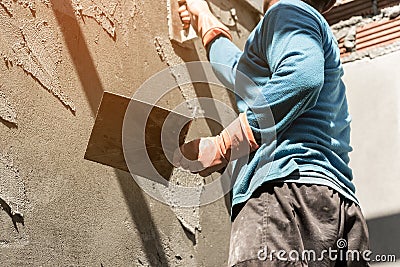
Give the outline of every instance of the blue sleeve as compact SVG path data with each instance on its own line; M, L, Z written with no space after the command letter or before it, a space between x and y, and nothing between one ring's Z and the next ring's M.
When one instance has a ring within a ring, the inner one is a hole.
M223 36L219 36L210 44L208 50L208 54L209 60L216 75L223 85L232 90L234 89L235 80L237 64L242 54L241 50L227 38Z
M252 36L252 51L246 50L239 64L238 70L242 72L256 82L262 97L255 98L247 108L247 114L250 125L256 137L270 134L273 130L278 135L286 130L294 120L315 105L321 89L324 83L324 56L322 40L322 25L315 14L295 6L279 4L275 8L271 8L267 13L257 34ZM252 72L259 61L264 61L269 73L262 77L252 77ZM254 88L238 88L244 91L244 95L251 96ZM270 122L270 113L265 111L270 109L275 121L273 126ZM257 55L255 60L254 51Z

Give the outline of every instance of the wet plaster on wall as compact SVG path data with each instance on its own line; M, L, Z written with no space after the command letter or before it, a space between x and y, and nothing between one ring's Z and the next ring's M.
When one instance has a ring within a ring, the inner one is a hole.
M1 90L1 85L0 87L0 119L4 121L10 123L14 126L17 126L17 114L9 100L5 93L2 91Z
M83 17L87 17L95 19L112 38L115 38L115 25L112 19L108 13L106 13L104 7L96 5L93 1L84 1L74 0L73 2L76 12L77 15Z
M170 183L173 184L185 187L193 187L197 188L195 195L186 196L182 196L182 191L176 191L173 186L167 191L172 208L181 224L192 236L190 238L195 245L197 241L198 232L201 231L200 218L200 200L202 191L203 179L199 176L190 174L175 168ZM188 109L192 112L192 116L195 117L203 112L200 105L197 100L197 96L193 86L190 82L190 75L186 67L182 63L181 59L176 55L170 41L158 36L154 40L155 49L160 58L161 61L166 63L172 76L173 76L180 91L186 103ZM196 204L192 207L185 208L179 203L180 199L184 199L187 197L192 198Z
M382 20L388 20L397 18L400 14L400 5L396 5L398 6L389 7L381 10L380 14L370 17L355 16L347 20L343 21L331 26L333 32L335 36L338 41L344 38L344 46L348 52L353 52L348 56L342 58L342 62L345 63L365 58L373 58L387 54L399 50L400 48L399 42L384 46L365 50L359 52L355 50L356 45L356 41L357 28L362 27L369 24L374 22L378 22Z
M0 4L8 13L8 14L12 15L13 13L13 1L11 0L1 0L0 3Z
M2 5L10 15L14 15L14 11L15 9L14 5L16 4L20 5L25 8L27 8L33 13L37 12L36 11L36 5L35 1L17 0L1 0L0 3L1 7Z
M155 190L159 191L163 199L163 203L167 204L171 209L185 231L187 237L191 240L193 245L197 244L199 231L201 233L200 214L200 201L203 190L203 178L198 175L195 175L181 169L174 169L173 173L169 181L169 185L165 187L161 186L150 180L146 181L142 180L140 183L141 188L147 192L151 192ZM187 207L188 199L190 199L190 207Z
M73 0L72 3L77 16L84 21L86 17L95 20L113 40L116 40L120 31L126 46L130 45L129 44L128 36L130 28L136 29L135 23L131 24L131 20L140 19L145 32L151 33L152 29L150 27L151 23L147 22L143 12L142 2L137 1L110 1L78 0ZM180 66L182 59L177 56L169 40L158 36L154 38L155 52L160 56L161 62L165 63L178 84L187 83L190 79L188 71L185 67ZM201 229L200 224L199 207L187 208L182 208L177 204L171 207L182 226L189 233L193 243L196 243L196 234ZM190 83L186 85L177 86L188 107L194 114L201 111L200 106L195 100L197 96L193 87ZM192 185L201 182L202 178L198 177L194 178L194 175L190 175L194 181L190 184L187 178L188 173L173 175L171 183ZM178 198L175 191L172 189L166 193L171 198L171 203ZM200 192L192 197L200 202ZM93 42L98 43L98 37Z
M0 52L7 67L11 67L15 65L20 67L30 76L36 80L46 89L59 99L65 106L73 112L77 111L73 102L62 90L57 69L61 61L61 47L54 32L45 20L33 19L32 20L20 19L20 20L10 16L3 8L0 8L0 30L2 33L0 37Z
M21 145L14 157L26 183L28 197L34 206L33 212L25 212L26 226L30 236L30 245L20 250L8 250L1 253L5 259L1 265L18 266L9 263L22 259L22 266L27 264L35 266L51 264L55 265L100 266L100 262L105 266L133 266L140 265L138 258L146 266L196 266L197 252L182 231L182 227L171 210L146 196L142 198L140 191L120 192L132 188L133 182L119 185L121 175L108 168L82 160L87 136L89 136L93 121L88 104L73 65L69 60L67 47L63 46L63 64L59 70L62 74L61 81L63 88L72 88L67 92L73 96L80 111L76 117L63 115L68 111L53 105L46 105L45 90L31 91L23 97L26 88L31 88L36 83L30 78L23 78L22 70L14 67L9 79L17 81L12 95L21 95L21 98L11 97L16 103L21 127L17 130L7 131L7 138L17 146ZM155 69L166 67L160 62L153 45L154 35L164 36L164 28L158 25L161 18L149 24L145 21L138 23L139 30L131 36L135 48L143 48L140 58L149 60L148 71L129 72L130 76L138 75L138 80L147 78ZM124 54L134 55L138 49L123 49L124 45L117 26L117 50L112 40L93 19L85 19L91 22L82 27L83 37L91 36L98 32L102 33L98 48L114 52L117 57L125 58ZM106 65L108 53L94 53L96 45L86 39L96 67ZM108 73L105 69L98 71L105 88L112 88L116 67L110 66ZM127 64L122 67L133 71L143 66L135 63L136 57L126 57ZM127 78L124 82L125 93L135 89ZM146 14L150 14L150 5L159 6L160 11L165 8L163 4L148 3ZM46 19L53 28L52 10L48 9ZM208 235L204 233L210 244L215 244L210 240L219 239L218 234ZM129 232L121 221L126 217L133 232ZM204 255L210 250L218 252L220 247L204 248ZM11 224L7 214L0 210L5 222ZM149 264L157 260L149 260L152 255L160 259L158 264ZM38 4L37 16L42 18L42 9ZM109 187L108 181L116 184L117 189ZM212 227L219 228L217 219ZM55 98L48 96L53 103L57 103ZM211 266L224 266L214 262ZM7 144L8 140L4 136L3 143ZM20 232L25 228L18 224ZM128 176L126 180L133 180Z
M175 79L178 87L181 93L185 100L188 109L193 111L193 117L199 113L204 113L201 109L200 105L197 100L197 96L191 81L190 75L187 69L180 59L175 53L172 46L170 41L158 36L154 40L156 51L159 56L161 61L167 64L171 73Z
M193 243L193 244L197 244L198 234L201 230L200 219L200 201L202 192L203 180L200 176L196 175L189 174L189 173L180 169L175 169L170 183L178 186L196 188L195 193L191 190L175 190L173 186L169 188L168 194L171 207L178 219L182 225L192 236L189 236ZM189 198L193 199L196 204L192 207L183 207L181 200L185 200ZM187 195L183 195L186 193Z
M15 6L18 5L23 7L29 9L32 14L35 15L36 11L36 6L37 4L35 0L30 1L24 0L0 0L0 5L7 11L9 15L13 16L15 12ZM50 5L50 0L41 0L39 1L49 7Z
M25 186L24 182L19 172L18 168L15 167L11 155L7 154L0 153L0 206L2 210L6 212L9 217L10 217L15 228L18 231L17 223L24 223L23 213L28 205L28 200L26 195ZM0 240L0 246L2 245Z
M174 236L167 236L161 240L160 248L166 256L170 259L169 266L180 266L184 267L189 266L199 266L193 252L190 248L190 246L186 246L176 240ZM166 266L166 262L161 262L154 258L152 259L142 257L138 257L138 265L134 266ZM174 230L178 232L181 230L177 227L181 227L177 224L175 225L176 229ZM153 238L151 233L147 234L147 238Z
M36 11L36 3L35 1L19 0L16 1L14 0L14 2L18 2L17 3L25 8L28 8L31 12L35 13Z
M116 39L116 30L118 26L126 46L129 46L129 24L131 19L134 19L137 14L141 12L140 4L135 1L111 0L100 0L96 1L92 0L72 0L73 7L77 16L84 20L85 17L93 19L98 23L111 38Z
M210 0L208 2L210 6L213 13L229 28L233 38L233 42L240 48L243 48L249 34L263 17L263 13L253 7L248 3L253 1L244 1L234 0L230 1L220 0ZM254 0L254 2L258 2L258 0Z
M36 15L36 11L37 1L33 0L32 1L22 0L0 0L0 6L2 6L7 12L11 17L15 14L16 6L18 5L24 8L28 8L32 15ZM44 4L48 7L50 6L50 0L39 0L40 2Z

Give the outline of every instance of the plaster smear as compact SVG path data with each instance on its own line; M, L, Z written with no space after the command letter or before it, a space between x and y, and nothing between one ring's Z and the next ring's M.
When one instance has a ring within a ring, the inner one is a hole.
M36 0L30 0L32 1L26 0L0 0L0 5L4 7L9 14L10 16L14 15L15 5L19 5L25 8L27 8L33 13L37 12L36 11ZM41 0L39 1L48 6L50 5L50 0Z
M169 194L171 207L184 228L195 236L195 242L197 242L197 235L198 231L201 231L200 218L200 201L202 192L203 180L199 175L188 175L188 173L178 169L174 169L174 172L170 181L170 183L188 187L194 187L198 188L195 195L182 196L183 190L175 191L173 187L169 188ZM193 112L192 116L195 117L203 112L192 84L189 72L179 57L177 57L169 40L166 40L161 37L155 37L154 43L156 51L160 58L160 60L168 65L170 73L172 74L185 101L188 109ZM179 202L179 199L184 199L189 198L193 199L193 203L198 203L194 207L188 208L182 208Z
M23 180L20 176L18 169L14 165L13 161L10 155L0 153L0 198L6 202L11 208L13 214L23 214L20 212L27 208L28 202L25 190L25 185Z
M187 171L175 168L167 186L158 183L147 179L139 179L138 185L146 192L158 191L158 192L162 198L163 203L168 204L185 230L193 235L194 238L193 243L197 243L198 232L201 232L200 217L200 202L203 189L203 178L198 175L189 174ZM185 187L193 187L189 190ZM190 207L186 206L190 205Z
M188 109L194 112L205 113L201 111L201 107L197 100L197 96L191 82L190 74L184 64L182 64L181 59L178 57L176 55L169 40L168 41L160 37L155 37L154 42L157 54L159 55L160 59L168 65L170 72L176 80L177 84L182 95L186 102ZM196 114L193 114L193 118Z
M33 12L37 11L36 10L36 5L35 1L19 0L15 1L15 0L12 1L19 3L17 4L24 6L22 7L28 8Z
M170 183L184 187L193 187L197 189L193 195L191 190L186 190L190 195L186 195L181 194L186 192L183 190L175 191L173 186L169 188L169 200L171 204L171 207L180 222L185 229L195 236L195 240L197 244L197 235L200 230L201 232L200 217L200 200L202 192L203 180L199 175L190 175L185 171L175 168ZM180 203L180 199L184 200L188 198L193 199L197 204L197 206L191 207L181 207Z
M74 103L67 95L62 92L57 67L61 61L61 45L58 43L55 35L48 25L46 21L28 20L24 20L17 24L17 21L9 16L4 9L0 8L0 30L2 33L0 36L0 49L1 55L8 66L14 64L22 68L28 74L38 81L41 85L55 96L68 108L75 113L76 109Z
M24 182L20 175L18 169L14 166L13 161L10 155L0 153L0 229L0 248L22 248L29 244L29 238L24 227L19 227L21 224L24 225L24 219L22 211L25 212L29 207L29 203L26 195ZM11 220L12 225L9 224Z
M15 111L5 94L0 89L0 118L5 121L6 121L15 125L17 125L17 115Z
M128 46L128 39L129 29L128 25L130 20L136 16L136 14L140 13L140 5L133 0L72 0L73 6L75 11L77 15L83 19L83 17L88 17L94 19L114 40L116 37L116 28L118 27L121 32L124 39L126 45Z
M11 0L1 0L0 3L1 6L11 15L12 15L14 10L13 7L13 1Z

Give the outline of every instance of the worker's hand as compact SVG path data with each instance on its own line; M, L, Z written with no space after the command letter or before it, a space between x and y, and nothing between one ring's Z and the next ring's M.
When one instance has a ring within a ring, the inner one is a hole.
M217 137L208 137L194 140L190 142L183 144L180 148L176 150L174 154L173 165L177 167L181 167L190 171L193 173L198 173L204 177L209 175L212 173L220 170L227 166L228 161L219 149Z
M188 8L185 0L181 5L181 1L180 4L180 6L178 12L179 10L180 17L182 21L182 25L184 29L188 29L190 27L191 21L191 16L188 10Z
M180 8L179 7L179 12L183 25L183 26L186 30L190 25L192 19L197 20L199 14L206 13L211 13L211 12L208 5L206 1L202 0L179 0Z
M183 28L187 30L190 26L192 24L200 37L201 37L203 44L205 47L213 40L218 36L222 35L232 40L231 34L229 33L229 29L216 18L212 13L206 1L202 0L178 0L180 5L179 12L182 22Z
M173 165L179 167L189 170L193 173L198 173L202 176L207 176L226 167L230 160L235 160L248 154L258 149L258 145L255 140L251 129L248 123L247 118L245 113L241 113L237 119L236 119L217 136L198 139L194 140L183 145L174 152Z

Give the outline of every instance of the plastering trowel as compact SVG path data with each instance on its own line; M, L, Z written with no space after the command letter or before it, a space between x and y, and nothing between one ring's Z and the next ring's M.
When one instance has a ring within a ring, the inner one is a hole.
M144 102L108 92L104 92L84 158L93 161L154 180L154 177L160 177L169 180L173 170L173 166L170 162L173 156L173 152L176 148L184 143L192 119L183 115Z
M180 6L186 2L183 0L167 0L168 17L169 35L171 41L174 41L183 46L194 41L197 37L197 34L192 25L188 29L184 29L182 23L178 10Z

